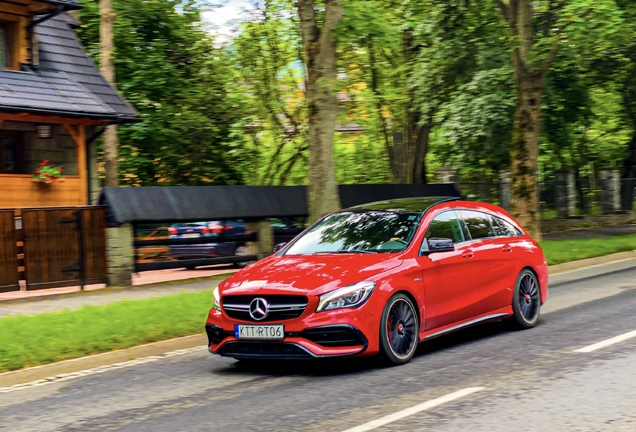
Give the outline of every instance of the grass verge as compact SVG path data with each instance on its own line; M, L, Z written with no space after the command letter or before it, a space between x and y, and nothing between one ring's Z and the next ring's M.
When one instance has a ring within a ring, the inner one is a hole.
M636 235L621 236L587 239L565 240L545 240L540 242L546 256L549 265L554 265L584 259L597 257L622 252L636 250Z
M80 309L28 316L7 317L0 319L0 372L4 372L100 353L193 334L202 332L206 317L212 302L210 291L199 293L186 293L150 299L120 301L104 306L86 306Z

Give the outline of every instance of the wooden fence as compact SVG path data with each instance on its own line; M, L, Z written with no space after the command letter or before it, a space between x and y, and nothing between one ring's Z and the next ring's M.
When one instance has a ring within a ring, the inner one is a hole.
M106 224L105 209L101 207L52 207L12 210L0 210L0 291L10 291L19 290L21 282L25 284L27 290L32 290L57 287L106 283L107 277L106 252Z

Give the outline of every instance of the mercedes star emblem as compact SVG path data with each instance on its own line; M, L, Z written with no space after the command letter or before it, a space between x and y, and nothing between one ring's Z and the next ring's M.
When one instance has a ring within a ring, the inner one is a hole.
M269 310L269 304L266 299L260 298L256 298L250 303L249 312L250 316L256 321L260 321L264 319L268 316Z

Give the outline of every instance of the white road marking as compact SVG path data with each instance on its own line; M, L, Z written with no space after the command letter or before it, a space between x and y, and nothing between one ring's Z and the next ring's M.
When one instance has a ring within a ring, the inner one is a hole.
M79 378L98 374L128 367L140 365L176 356L202 351L207 351L207 347L195 347L186 349L178 350L155 356L151 356L123 362L93 368L75 372L61 374L22 384L18 384L7 387L0 387L0 394L51 384L67 381Z
M483 390L486 388L480 387L472 387L470 388L466 388L414 406L366 423L349 429L343 432L365 432L373 430L413 415L439 406L470 395Z
M636 331L632 331L603 341L572 351L574 352L587 353L591 352L613 345L627 340L632 338L636 338Z

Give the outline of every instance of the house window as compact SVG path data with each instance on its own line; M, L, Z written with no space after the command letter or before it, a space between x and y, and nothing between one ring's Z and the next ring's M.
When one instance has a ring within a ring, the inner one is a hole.
M0 131L0 174L25 174L24 142L22 133L17 131Z
M11 67L10 45L9 36L10 34L8 25L0 23L0 67Z

